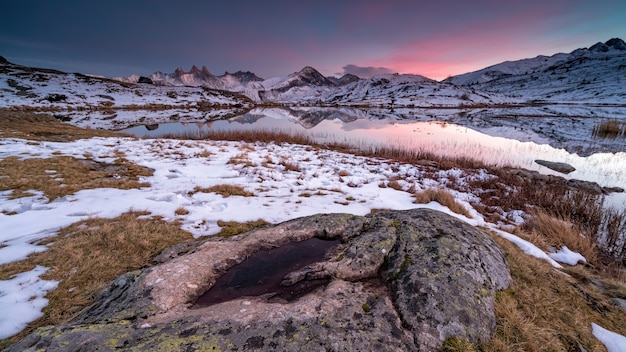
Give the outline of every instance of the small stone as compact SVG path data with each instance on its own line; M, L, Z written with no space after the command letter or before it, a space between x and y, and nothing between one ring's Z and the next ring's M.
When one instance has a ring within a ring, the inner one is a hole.
M568 174L576 170L572 165L566 163L560 162L555 162L544 160L538 159L534 161L536 163L558 172L565 174Z

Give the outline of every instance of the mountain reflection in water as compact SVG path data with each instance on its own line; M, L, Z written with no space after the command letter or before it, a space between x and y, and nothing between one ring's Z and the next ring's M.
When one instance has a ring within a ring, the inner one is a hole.
M547 174L554 174L570 179L577 179L596 182L602 186L613 187L624 187L626 178L626 144L623 139L598 139L593 137L593 130L599 119L566 117L494 117L492 112L487 116L477 114L453 112L444 109L440 110L394 112L384 111L368 111L344 108L272 108L268 109L255 109L248 113L226 120L191 123L168 123L150 127L138 126L123 130L139 137L159 137L165 135L197 135L203 132L223 130L269 130L304 134L321 143L339 142L357 145L379 145L422 150L444 156L474 158L494 165L519 167ZM573 173L563 175L535 163L536 158L568 163L577 169ZM626 194L612 194L610 202L614 204L626 203ZM437 119L435 112L444 117Z

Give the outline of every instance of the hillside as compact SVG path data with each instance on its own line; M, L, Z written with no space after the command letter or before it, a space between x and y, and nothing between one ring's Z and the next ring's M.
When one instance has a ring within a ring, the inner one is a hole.
M5 107L54 111L121 109L148 109L181 108L206 110L210 108L243 108L251 106L251 101L240 94L201 87L173 87L165 85L161 86L147 83L129 83L102 77L91 76L78 73L68 73L48 69L27 67L11 63L0 57L0 97Z
M452 77L445 81L459 86L470 87L484 92L505 94L513 98L518 98L526 100L540 100L549 102L570 103L626 104L626 44L622 39L615 38L603 43L598 43L588 48L583 48L575 50L570 53L560 53L550 56L543 56L515 61L509 61L494 65L481 70Z

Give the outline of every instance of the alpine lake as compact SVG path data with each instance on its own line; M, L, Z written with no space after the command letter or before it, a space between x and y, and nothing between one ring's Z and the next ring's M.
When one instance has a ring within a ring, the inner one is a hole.
M322 144L338 142L356 146L373 145L417 149L443 156L456 157L466 157L497 166L517 167L560 176L565 178L595 182L604 187L617 187L626 188L626 107L612 109L611 116L574 116L561 114L557 116L543 116L519 114L510 110L485 109L480 110L428 109L376 110L360 110L345 108L258 108L241 115L221 120L204 120L190 116L172 116L176 122L134 126L121 131L142 138L160 138L168 136L201 136L212 131L253 130L275 131L305 135ZM571 164L576 170L568 174L559 173L536 163L538 159ZM626 211L626 193L610 193L605 199L605 205ZM135 112L147 115L151 112Z

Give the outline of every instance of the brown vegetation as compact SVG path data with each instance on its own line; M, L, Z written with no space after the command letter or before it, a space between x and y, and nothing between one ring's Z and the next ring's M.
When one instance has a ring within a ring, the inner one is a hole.
M486 351L579 351L581 346L588 351L604 350L604 346L592 335L591 322L595 323L626 336L626 317L621 309L611 301L607 291L614 297L626 297L626 284L604 278L590 268L578 266L567 269L568 276L554 269L545 261L528 256L511 243L497 235L492 236L506 252L513 280L509 288L497 294L495 306L497 321L496 332L490 341L480 346L477 350Z
M83 189L112 188L127 189L145 187L150 185L139 181L140 176L152 176L152 170L133 163L120 156L115 162L110 164L98 162L88 159L79 159L68 156L58 156L47 158L38 158L20 159L16 157L10 157L0 160L0 185L0 190L12 190L11 198L17 198L31 195L28 190L40 190L51 200L74 193Z
M458 214L471 218L471 216L465 207L456 202L455 198L447 191L443 189L431 189L433 188L418 192L413 194L414 199L414 203L419 204L426 204L432 201L437 202L447 207L452 211Z
M175 214L181 216L189 214L189 210L182 206L180 206L175 210Z
M596 243L594 237L582 233L573 226L570 222L560 219L541 210L537 210L532 213L530 218L522 227L522 233L528 235L534 244L547 251L549 247L557 249L566 246L571 250L579 253L583 255L589 263L598 264L598 252Z
M254 193L246 191L243 187L236 185L224 184L215 185L210 187L204 187L206 188L196 186L193 191L189 192L189 195L200 192L205 193L216 193L221 195L225 198L232 196L242 196L247 197L254 196Z
M604 121L593 127L592 134L594 137L615 139L616 138L622 138L626 137L626 123L614 120L610 120L608 121Z
M255 221L243 222L245 223L234 221L224 221L218 220L217 225L221 227L221 231L215 236L225 237L229 237L233 236L250 231L257 228L266 226L270 224L266 221L262 219L259 219Z

